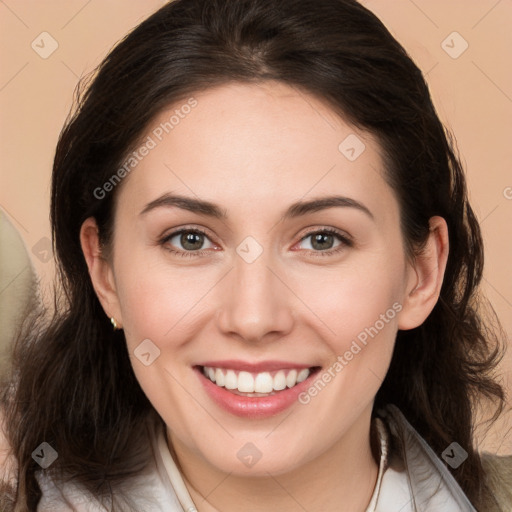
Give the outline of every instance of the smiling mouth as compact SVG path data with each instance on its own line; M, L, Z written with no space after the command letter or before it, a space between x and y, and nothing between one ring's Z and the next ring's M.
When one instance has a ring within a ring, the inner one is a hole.
M199 366L198 368L206 378L217 386L225 389L236 395L248 397L265 397L274 395L280 392L294 387L307 379L320 370L319 366L297 369L290 368L271 371L259 372L258 373L224 368L219 368L208 366Z

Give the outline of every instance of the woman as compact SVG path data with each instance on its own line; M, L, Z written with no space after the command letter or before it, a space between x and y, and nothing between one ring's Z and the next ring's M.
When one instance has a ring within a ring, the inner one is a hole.
M65 296L51 322L28 321L16 347L13 376L3 392L7 436L17 463L12 510L272 510L449 511L496 510L506 485L499 473L492 482L473 443L473 408L486 397L502 408L503 390L490 376L500 354L497 335L482 325L475 298L483 263L481 232L468 201L462 168L437 117L421 72L375 16L353 0L209 0L178 0L163 7L128 35L106 58L61 134L54 161L51 214L54 240Z

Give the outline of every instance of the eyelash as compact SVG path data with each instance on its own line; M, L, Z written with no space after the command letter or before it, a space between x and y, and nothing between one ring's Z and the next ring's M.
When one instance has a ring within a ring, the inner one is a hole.
M335 236L341 243L337 248L323 251L316 251L308 250L312 255L322 257L335 255L347 247L352 247L354 242L341 232L340 232L331 228L326 228L308 232L299 240L302 241L313 235L320 234L326 234ZM167 235L160 240L160 244L163 245L167 244L170 239L183 233L194 233L203 235L209 239L208 233L198 228L183 228ZM207 251L202 250L194 251L188 251L176 250L166 247L166 250L180 257L195 257L207 255Z

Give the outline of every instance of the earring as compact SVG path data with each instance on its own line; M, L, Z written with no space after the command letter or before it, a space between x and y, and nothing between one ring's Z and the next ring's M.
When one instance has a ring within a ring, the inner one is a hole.
M119 326L118 324L114 317L111 317L110 320L114 331L116 330L120 330L121 328L120 324Z

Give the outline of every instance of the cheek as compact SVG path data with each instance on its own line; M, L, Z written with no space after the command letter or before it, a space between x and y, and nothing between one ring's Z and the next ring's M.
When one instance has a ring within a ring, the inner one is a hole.
M311 322L311 329L317 332L321 329L324 334L323 343L328 346L329 362L318 377L321 382L309 389L301 399L304 404L312 403L317 412L319 418L327 415L333 419L332 436L336 434L336 426L347 421L346 414L355 415L372 401L386 375L391 360L396 336L399 314L402 309L403 260L398 256L389 258L380 253L349 267L337 269L335 273L320 280L310 282L302 276L303 287L299 293L305 294L307 290L315 290L308 297L308 306L316 315L305 315Z
M340 340L339 351L349 349L347 343L357 339L364 344L368 337L393 338L396 331L397 314L401 309L399 294L394 291L393 283L388 282L389 277L372 280L369 275L364 278L344 280L343 288L329 306L329 318L333 319L333 330L343 334Z
M188 382L190 369L185 359L186 355L182 348L192 337L195 325L194 320L201 309L201 298L210 286L207 276L199 277L197 271L172 268L168 263L153 260L148 252L134 250L127 256L116 260L116 273L119 277L116 281L123 319L123 328L133 368L139 383L156 410L164 416L172 410L172 423L178 430L187 423L187 415L191 414L192 408L183 407L183 389L175 382ZM147 366L141 358L144 352L149 352L151 360ZM187 438L186 430L181 434ZM148 346L146 339L152 341ZM201 415L201 411L193 413Z
M129 256L117 258L116 264L116 283L123 319L123 325L128 343L132 347L144 339L149 338L159 346L170 341L174 343L184 336L184 328L197 314L201 307L201 299L215 280L209 271L193 269L193 267L183 268L172 267L161 256L157 259L149 252L135 250Z
M322 320L323 343L328 346L329 360L317 378L298 400L313 412L309 416L314 428L322 429L326 437L335 439L343 428L351 423L373 400L385 377L391 360L396 336L398 315L402 308L399 283L402 278L401 266L375 262L371 265L365 266L364 271L339 272L337 278L331 277L318 284L324 284L310 295L308 305L317 315L316 320L309 314L313 328L318 332L320 323L318 319ZM328 426L322 418L331 418Z
M338 354L348 350L353 339L359 339L364 343L371 330L373 338L382 331L383 337L390 337L394 340L398 313L402 309L401 305L404 274L404 260L398 256L394 257L382 254L361 258L352 265L343 266L327 274L303 274L296 277L296 288L300 297L308 297L304 301L310 310L316 313L317 324L320 319L325 327L326 339L330 340L331 348Z

